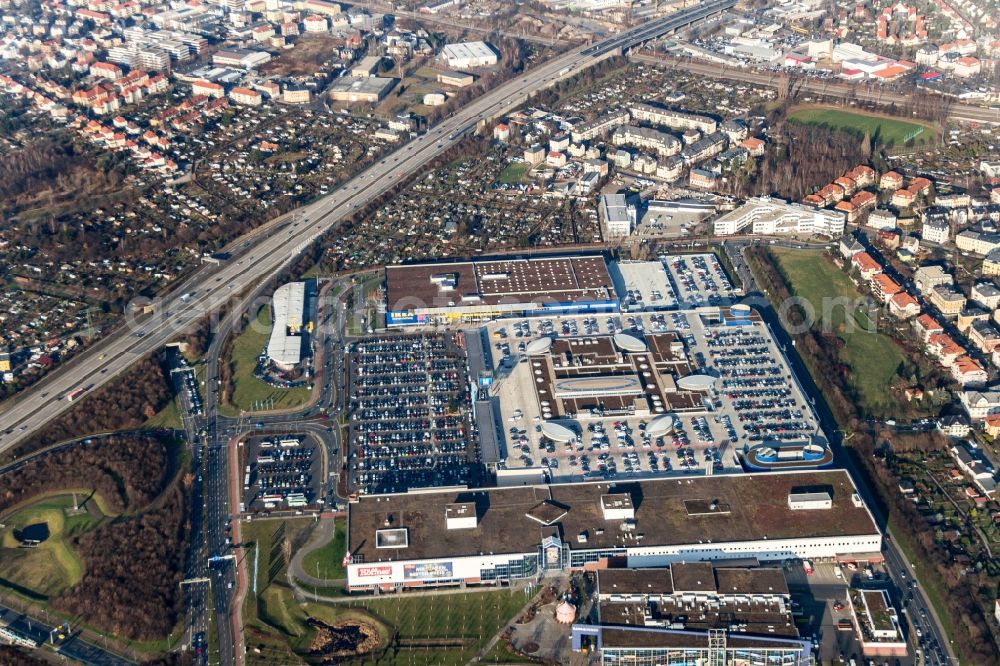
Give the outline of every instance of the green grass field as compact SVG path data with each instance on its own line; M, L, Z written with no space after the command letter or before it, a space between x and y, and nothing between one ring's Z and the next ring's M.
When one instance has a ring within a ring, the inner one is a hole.
M530 600L522 592L503 591L427 596L407 596L359 601L355 606L372 613L384 620L398 631L400 639L446 639L465 640L462 646L448 649L416 648L401 650L392 658L387 654L386 664L425 666L457 666L467 662ZM490 656L498 660L505 654L502 650L490 651Z
M75 537L96 527L104 518L89 513L67 516L64 510L72 506L72 497L63 495L49 498L28 506L7 517L2 521L5 526L0 532L0 577L16 585L46 597L56 596L79 581L83 573L83 564L69 543ZM13 532L38 523L46 523L49 531L49 537L34 549L20 549Z
M276 388L254 376L257 359L266 345L272 325L270 306L264 306L258 314L256 324L247 326L236 339L233 346L231 361L233 365L233 393L230 404L219 410L230 415L243 411L252 411L255 404L273 398L273 409L282 409L296 407L307 403L312 393L308 387L299 387L288 389Z
M306 573L320 579L331 580L346 578L346 572L342 565L344 555L346 547L346 523L344 519L336 519L333 537L328 543L310 552L303 558L302 567Z
M887 335L868 331L867 313L856 310L848 312L846 307L838 306L829 309L829 320L818 324L834 328L845 344L844 360L851 369L850 381L862 399L865 410L874 414L888 413L898 406L889 389L899 367L906 359L902 351ZM860 295L848 276L820 252L771 248L781 269L790 281L793 293L809 302L814 307L818 320L822 316L824 299L840 298L851 300L858 299ZM846 326L848 315L854 319L854 327Z
M145 423L142 427L150 429L162 428L169 429L183 429L183 425L178 404L178 399L174 398L168 404Z
M525 176L530 169L529 164L515 162L506 166L501 172L498 179L501 184L517 184L523 182Z
M354 291L355 305L348 313L346 321L346 331L349 336L360 336L366 334L368 328L375 329L381 325L378 319L378 313L374 303L369 302L374 292L382 287L382 274L365 275L359 287L352 287ZM364 316L364 322L360 319ZM364 307L360 307L363 303Z
M928 124L833 108L819 108L809 107L791 111L788 116L789 121L802 124L823 126L830 129L848 132L862 138L866 132L875 140L877 145L887 147L904 144L911 138L916 145L930 141L936 137L936 130Z

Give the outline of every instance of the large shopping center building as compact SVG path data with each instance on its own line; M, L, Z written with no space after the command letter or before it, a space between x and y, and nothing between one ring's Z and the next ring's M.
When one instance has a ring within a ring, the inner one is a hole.
M545 571L599 569L616 566L657 567L677 562L754 557L761 561L833 558L881 550L881 532L845 470L650 479L644 481L576 483L485 489L427 489L398 494L360 496L348 506L348 551L345 558L349 589L391 591L414 587L498 584L537 577Z

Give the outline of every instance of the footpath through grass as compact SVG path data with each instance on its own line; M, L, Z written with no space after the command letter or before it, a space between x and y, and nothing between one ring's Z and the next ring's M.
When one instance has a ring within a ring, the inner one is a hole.
M310 617L330 624L355 620L376 626L384 648L394 636L393 644L377 663L404 666L459 666L471 660L503 626L515 616L530 600L523 592L506 590L432 595L393 595L385 597L359 597L334 604L298 601L286 580L287 567L285 541L295 544L302 543L313 520L300 518L286 521L256 521L242 525L242 542L256 545L245 550L251 587L243 607L248 665L305 663L316 630L307 625ZM509 662L511 657L504 649L492 649L484 663ZM253 594L254 561L257 557L257 598ZM338 521L338 532L330 544L337 542L342 523ZM343 555L342 550L335 556L338 563Z
M861 399L865 410L870 413L888 413L899 406L890 391L890 385L897 375L897 370L906 360L904 353L888 335L870 331L866 312L851 305L836 304L832 299L843 299L839 303L854 304L861 295L848 276L820 251L793 250L784 248L770 248L789 284L793 294L809 302L815 311L818 325L832 329L844 343L843 358L851 370L848 380ZM823 318L824 310L829 315Z
M458 666L467 662L509 621L528 603L529 598L519 591L502 590L494 592L478 592L423 596L396 596L389 598L359 600L355 606L374 614L397 630L401 648L394 655L391 651L379 664L426 666ZM494 659L499 659L504 651L494 650L488 654Z
M880 145L888 147L904 145L911 139L916 145L931 141L936 137L936 130L929 124L893 118L881 115L841 109L836 107L808 106L803 108L793 109L788 115L788 120L800 124L821 126L833 130L844 131L862 138L866 132Z
M346 548L346 521L338 517L335 521L334 533L330 541L305 555L302 561L302 567L306 574L325 580L336 580L346 578L346 572L342 564Z
M258 378L254 374L258 358L265 348L270 335L272 324L270 306L264 306L259 311L256 320L246 327L234 341L230 362L233 370L233 391L228 408L220 410L232 416L234 412L254 410L255 404L260 404L273 399L272 409L283 409L296 407L306 403L311 395L311 390L306 386L287 389L277 388Z

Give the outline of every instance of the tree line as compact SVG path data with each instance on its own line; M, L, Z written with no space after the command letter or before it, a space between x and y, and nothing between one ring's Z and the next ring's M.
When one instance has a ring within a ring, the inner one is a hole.
M167 439L151 433L134 435L114 435L41 456L4 476L0 498L0 513L13 506L44 493L66 489L77 489L94 492L100 496L110 511L119 513L147 506L162 490L173 465Z
M902 498L896 489L900 480L893 472L884 452L889 434L872 433L865 421L847 379L849 371L840 360L840 340L835 334L814 329L792 336L798 353L838 424L853 434L845 447L862 476L863 484L875 493L876 502L892 524L900 528L899 535L943 583L949 593L942 598L944 609L942 620L949 623L956 638L955 647L965 663L983 664L999 662L1000 650L984 612L984 603L992 604L997 586L986 574L971 572L953 560L947 550L935 541L933 530L911 502ZM748 261L762 288L770 293L777 302L792 297L787 282L775 265L766 248L756 247L747 251ZM944 437L934 433L904 435L892 434L892 449L917 451L939 450L948 444ZM792 324L798 323L794 309L788 314Z

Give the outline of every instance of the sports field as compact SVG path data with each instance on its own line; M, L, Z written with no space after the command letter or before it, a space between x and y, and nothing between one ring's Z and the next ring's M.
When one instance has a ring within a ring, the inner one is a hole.
M788 115L788 120L795 123L825 127L829 129L847 132L861 138L867 132L878 146L888 147L905 144L910 140L917 144L925 143L934 139L937 133L936 129L928 123L899 119L877 114L872 114L856 111L849 111L836 107L806 106L793 109Z
M83 563L70 545L73 538L96 527L104 518L96 508L96 502L91 502L94 513L86 512L68 516L65 510L72 507L72 496L56 496L26 507L3 519L4 526L0 531L0 578L18 587L43 597L56 596L79 581L83 573ZM37 526L42 524L47 525L48 537L34 548L20 548L15 533L29 526Z
M817 321L817 325L833 329L844 343L843 360L852 369L848 380L857 391L866 411L877 415L890 414L899 406L890 389L891 382L896 378L897 370L906 360L902 351L888 335L870 331L869 321L863 309L832 305L831 299L845 299L838 303L853 302L861 296L848 276L820 251L809 251L771 248L780 268L789 281L793 294L809 302L820 320L826 301L829 318L825 321Z
M523 182L524 178L530 169L528 164L521 162L513 162L505 167L501 172L498 179L501 184L517 184Z

